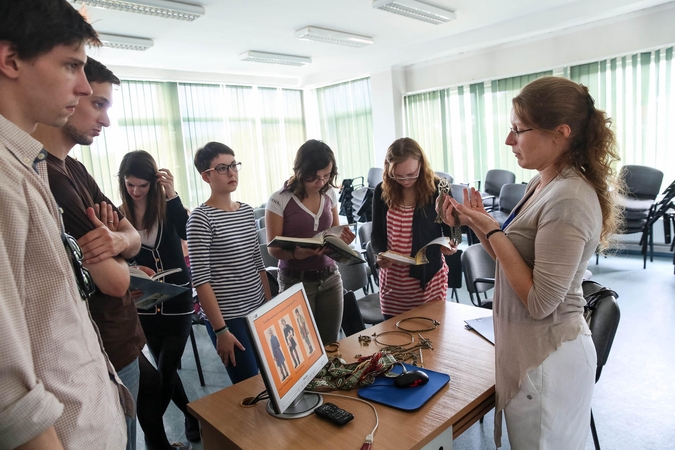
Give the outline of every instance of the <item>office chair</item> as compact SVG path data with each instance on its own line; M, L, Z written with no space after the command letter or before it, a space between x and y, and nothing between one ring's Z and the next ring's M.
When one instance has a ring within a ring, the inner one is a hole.
M458 304L459 302L457 290L462 288L462 280L463 274L461 260L463 251L458 249L454 255L444 255L448 269L448 288L452 290L451 295L451 300L453 297Z
M377 286L379 287L379 269L377 265L377 255L372 246L371 242L369 240L366 246L366 260L368 265L369 265L371 276Z
M470 187L465 184L450 184L451 194L454 199L459 203L464 203L464 190L466 189L470 191ZM468 244L472 245L479 242L479 240L473 231L467 226L461 226L462 234L466 235ZM488 210L490 208L485 208Z
M357 233L362 255L365 256L367 262L366 246L370 240L372 229L372 221L361 224L358 228L358 232ZM368 286L367 290L370 292L375 292L373 282L374 277L373 274L373 270L370 263L367 264Z
M266 228L262 228L257 230L257 233L259 244L267 244Z
M257 229L264 229L265 227L265 217L263 216L256 220L256 223Z
M341 275L344 290L354 292L365 288L368 283L367 272L364 264L358 264L346 265L338 263L338 269ZM379 293L371 293L357 300L357 301L364 324L376 324L385 321L380 308Z
M257 207L259 208L254 208L253 213L254 211L254 219L257 220L260 218L265 216L265 211L267 210L263 207Z
M345 291L344 296L344 303L341 327L346 337L356 333L363 331L366 327L363 320L356 297L353 291Z
M587 280L582 282L582 287L584 295L587 301L587 310L585 315L592 333L592 337L597 355L597 364L595 382L599 380L602 370L607 361L620 320L620 311L617 300L618 296L615 292L593 281ZM591 409L591 428L595 449L600 450L600 446L593 415Z
M461 257L461 261L464 271L465 279L471 302L476 306L492 309L492 301L488 299L486 292L494 287L496 267L496 263L481 244L474 244L465 249ZM484 295L486 301L481 300L480 293Z
M502 226L512 211L524 196L527 186L528 185L523 184L507 183L502 186L499 196L499 209L490 211L490 215L496 219L500 226Z
M508 170L492 169L486 173L485 181L483 190L481 193L482 196L492 196L491 205L485 205L486 207L490 206L494 209L499 207L500 203L500 192L503 185L507 183L515 183L516 175Z

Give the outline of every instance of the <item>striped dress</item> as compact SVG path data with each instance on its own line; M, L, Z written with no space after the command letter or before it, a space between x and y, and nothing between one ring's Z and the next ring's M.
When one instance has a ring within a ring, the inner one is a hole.
M442 255L442 267L428 283L425 290L420 289L420 280L410 277L410 266L402 264L394 264L388 269L380 269L379 274L379 284L381 309L383 314L392 316L400 314L422 304L435 300L445 300L447 295L448 269L445 259ZM412 253L412 228L414 207L397 207L389 209L387 213L387 239L389 250L408 255Z
M252 208L247 204L242 203L237 211L226 211L203 204L195 209L190 216L187 227L187 234L193 284L196 287L209 282L214 292L221 312L225 320L243 317L254 310L264 302L264 291L259 273L264 267L257 236L257 232Z

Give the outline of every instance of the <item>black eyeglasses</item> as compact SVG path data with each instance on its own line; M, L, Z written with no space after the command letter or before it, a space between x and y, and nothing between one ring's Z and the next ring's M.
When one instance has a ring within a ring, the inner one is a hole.
M218 164L216 167L205 170L204 172L207 172L215 170L218 174L225 175L231 170L234 172L239 172L241 168L242 163L240 162L236 162L229 165L225 164Z
M522 130L515 129L513 128L509 128L512 133L517 137L519 137L520 134L523 133L534 130L533 128Z
M83 300L88 299L95 291L95 285L89 271L82 265L83 253L79 245L74 237L66 233L63 233L62 238L67 251L71 257L71 264L72 264L80 295Z

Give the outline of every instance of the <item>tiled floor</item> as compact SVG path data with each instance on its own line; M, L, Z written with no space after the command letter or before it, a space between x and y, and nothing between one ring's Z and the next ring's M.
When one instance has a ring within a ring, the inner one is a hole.
M593 409L602 449L658 450L675 448L675 387L672 380L675 376L675 278L671 256L658 258L643 271L641 256L602 257L597 267L592 259L589 269L594 273L592 279L617 291L620 296L621 321L608 362L596 387L593 403ZM180 373L190 399L195 399L231 385L226 372L217 357L203 326L194 326L207 387L200 387L191 347L187 346L183 359L183 368ZM487 414L483 424L476 424L456 440L454 448L458 450L495 448L492 438L493 428L493 413ZM185 440L181 413L171 404L164 419L170 441ZM463 289L459 291L460 303L470 304L467 291ZM142 433L139 429L138 450L144 449ZM587 449L593 449L590 431ZM511 449L505 439L502 449ZM194 449L202 449L201 444L195 444Z

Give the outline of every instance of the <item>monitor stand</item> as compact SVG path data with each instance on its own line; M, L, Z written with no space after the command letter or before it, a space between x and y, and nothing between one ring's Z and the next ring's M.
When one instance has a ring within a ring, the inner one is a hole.
M275 412L270 401L267 404L267 412L272 416L283 419L295 419L305 417L311 414L315 408L319 406L323 403L323 399L320 394L307 392L302 392L283 413L279 414Z

